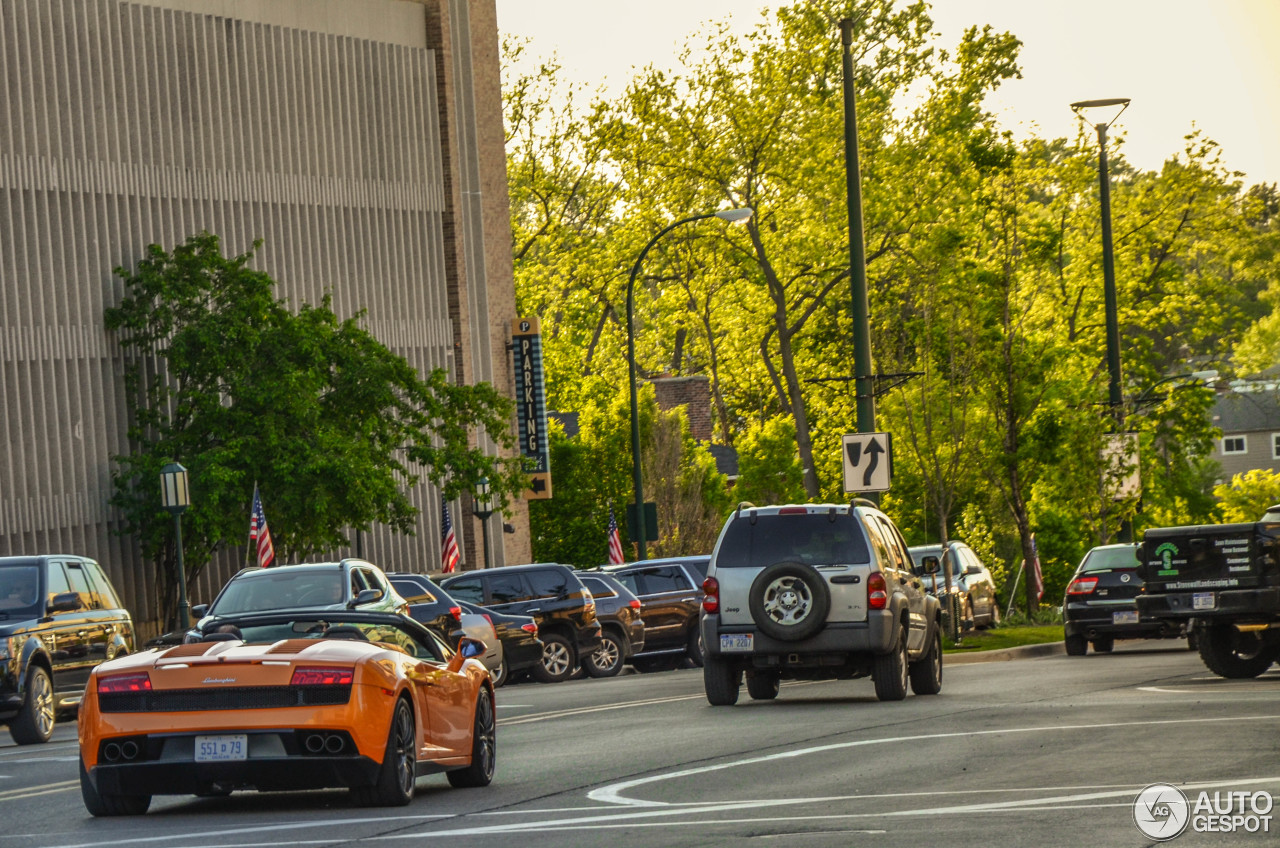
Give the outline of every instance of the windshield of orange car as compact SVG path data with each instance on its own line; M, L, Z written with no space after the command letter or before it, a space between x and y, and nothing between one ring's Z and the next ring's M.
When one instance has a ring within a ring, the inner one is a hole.
M220 616L281 609L327 607L343 603L345 579L343 572L336 568L321 570L275 571L268 569L239 576L230 582L211 608L209 613Z
M445 661L452 652L428 633L416 634L394 622L355 620L342 620L340 615L336 621L331 618L310 617L291 619L272 618L267 620L237 619L235 624L227 623L218 626L206 639L225 638L213 634L227 634L248 644L273 644L285 640L338 640L371 643L399 650L418 659Z

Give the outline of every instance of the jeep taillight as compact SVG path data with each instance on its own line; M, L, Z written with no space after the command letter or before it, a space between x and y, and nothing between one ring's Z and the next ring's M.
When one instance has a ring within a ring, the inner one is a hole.
M1072 595L1082 595L1094 593L1099 578L1095 577L1079 577L1072 580L1068 586L1067 590L1067 594Z
M877 610L885 609L888 602L887 584L882 573L874 571L869 577L867 582L868 596L868 605L870 609Z
M704 595L702 602L702 607L703 611L709 614L713 614L718 613L719 607L719 602L718 593L719 589L718 582L714 577L707 577L702 584L702 588Z
M152 687L148 672L121 674L99 677L97 683L97 691L101 694L142 692L151 691Z

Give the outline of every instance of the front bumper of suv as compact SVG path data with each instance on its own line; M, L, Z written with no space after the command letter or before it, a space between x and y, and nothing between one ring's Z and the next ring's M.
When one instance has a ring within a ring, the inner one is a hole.
M705 654L727 660L748 660L755 657L802 655L818 656L822 655L881 654L888 653L894 646L898 629L894 614L886 609L869 611L866 622L829 622L822 631L807 639L792 641L779 640L766 635L752 624L738 625L722 625L718 614L704 615L700 623ZM721 651L721 634L752 634L753 649L749 651Z

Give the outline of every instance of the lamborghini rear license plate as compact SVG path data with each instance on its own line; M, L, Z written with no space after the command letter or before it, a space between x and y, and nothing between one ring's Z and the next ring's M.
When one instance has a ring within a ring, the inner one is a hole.
M753 651L753 644L754 634L748 633L744 634L720 634L720 647L722 652L749 652Z
M208 735L195 737L195 762L238 761L247 759L247 734L229 734L227 735Z
M1113 624L1117 625L1130 624L1139 624L1139 615L1137 611L1115 611L1113 614Z

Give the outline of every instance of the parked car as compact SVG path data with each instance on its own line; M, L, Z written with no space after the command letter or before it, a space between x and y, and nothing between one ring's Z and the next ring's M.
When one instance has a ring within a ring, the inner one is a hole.
M253 567L240 570L224 585L212 604L193 606L191 612L199 621L186 635L186 641L197 642L218 627L221 619L227 616L256 612L309 609L354 610L408 614L408 604L391 586L387 577L377 566L362 560L350 558L336 562L284 565L262 568Z
M583 657L582 666L589 676L599 678L616 676L633 655L644 650L647 629L642 618L642 603L629 589L613 577L602 573L579 573L579 577L595 600L597 617L602 627L602 643L597 651Z
M638 671L650 671L686 658L695 667L701 666L703 659L702 637L698 626L702 597L701 586L707 574L710 555L646 560L604 567L603 571L616 579L640 599L645 627L645 650L635 652L631 663Z
M431 581L426 575L407 572L390 572L386 575L394 590L404 598L408 607L408 615L434 632L455 649L464 635L484 641L488 648L482 660L493 676L493 685L497 687L505 684L505 646L491 617L473 610L467 610L442 588Z
M129 612L122 607L113 586L98 563L89 558L66 555L0 557L0 723L5 723L16 744L46 743L51 736L59 713L73 711L80 701L90 674L99 663L134 652L134 627Z
M482 615L491 622L503 647L503 661L498 669L491 669L494 687L499 687L514 679L523 677L542 663L543 643L538 636L538 626L536 620L530 616L504 613L463 601L457 601L466 612Z
M245 613L223 619L234 632L211 633L202 641L139 654L100 665L89 678L80 720L79 774L83 803L93 816L141 815L157 794L217 795L240 789L277 790L348 788L354 803L364 806L399 806L412 802L417 774L444 771L453 787L484 787L492 781L496 756L495 713L488 671L475 659L484 649L478 641L464 638L457 654L423 626L401 614L336 609Z
M1073 656L1085 656L1089 642L1097 654L1111 652L1117 639L1177 638L1186 635L1181 625L1140 613L1137 601L1143 590L1144 583L1139 573L1138 544L1116 544L1096 547L1087 552L1068 583L1062 607L1066 653Z
M534 616L538 626L538 634L543 643L542 662L531 671L539 682L560 682L573 676L581 658L595 652L601 645L601 625L597 619L594 600L571 567L556 563L535 563L464 572L443 577L439 582L454 598L488 607L499 612Z
M974 626L982 628L998 625L1001 619L994 580L990 572L970 547L962 542L950 540L945 547L940 544L917 546L908 548L914 562L913 573L921 578L927 591L942 599L946 589L945 572L927 573L923 565L924 556L938 557L942 570L950 563L952 578L952 591L958 596L960 607L959 619L963 629Z
M704 588L702 628L705 650L703 671L706 700L715 707L735 704L744 674L750 696L759 701L777 697L781 679L848 679L871 675L880 701L905 699L908 685L918 695L938 694L942 680L941 612L939 600L923 591L922 580L911 572L912 560L902 536L892 521L871 502L859 499L850 504L813 504L758 507L742 503L729 517L714 548Z

